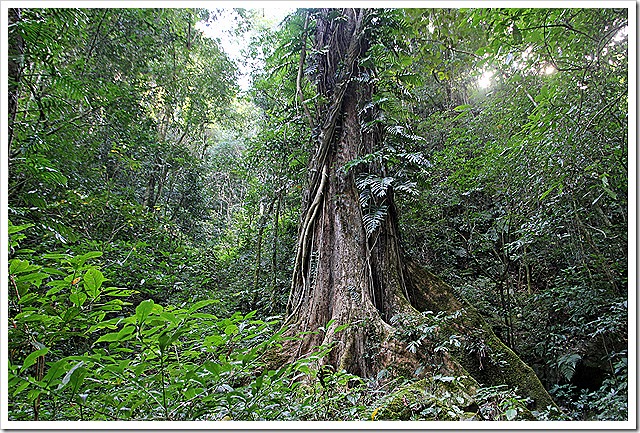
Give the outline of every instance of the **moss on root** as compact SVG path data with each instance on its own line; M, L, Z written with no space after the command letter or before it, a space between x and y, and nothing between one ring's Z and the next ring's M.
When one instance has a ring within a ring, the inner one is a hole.
M533 400L533 408L543 410L550 406L556 408L555 404L532 369L527 365L495 335L493 331L473 306L466 301L455 296L452 288L436 276L417 264L409 263L408 269L411 276L412 288L411 292L412 304L420 311L443 311L450 313L457 311L465 311L452 325L448 332L464 336L468 343L475 339L475 344L462 345L460 349L451 353L455 358L479 383L490 386L503 385L518 389L521 394Z
M395 334L395 330L405 328L379 320L364 320L354 328L349 327L343 331L341 350L329 360L330 364L354 374L371 377L382 368L389 369L394 376L415 377L416 381L390 395L371 415L371 419L401 420L405 419L448 420L505 419L508 410L511 418L517 412L517 419L534 419L530 409L543 410L557 407L532 369L501 341L473 306L455 295L451 287L422 267L408 263L409 282L408 289L411 307L401 312L412 318L426 319L420 312L446 313L445 320L438 327L431 341L424 340L423 351L409 351L404 336ZM499 395L491 391L476 398L478 388L505 385L511 390L516 389L518 395L530 399L530 407L526 407L516 396L514 406L506 410L503 401L486 401L486 395L495 400ZM299 355L298 344L290 341L270 355L269 364L280 364ZM436 344L443 341L461 341L461 345L450 344L447 351L435 351ZM333 331L327 333L325 343L336 340ZM343 324L337 321L335 327ZM424 372L416 376L418 370Z
M453 354L465 368L481 383L489 385L499 385L504 384L516 389L533 400L533 406L539 410L544 409L548 406L555 407L555 404L531 367L526 364L509 348L497 338L486 323L482 325L485 333L483 341L486 346L486 353L484 363L479 355L480 354L462 350Z
M433 420L444 421L503 420L507 419L520 420L536 420L534 416L521 400L515 398L511 395L493 391L488 394L486 388L482 394L478 392L481 388L476 380L468 376L453 377L437 375L417 381L403 387L390 395L386 402L371 413L371 420ZM508 416L509 411L513 414Z
M467 376L457 377L435 376L420 380L402 388L391 396L387 402L372 413L372 420L407 420L411 419L436 420L458 420L469 419L474 416L475 412L470 411L475 405L474 395L479 385L475 380Z

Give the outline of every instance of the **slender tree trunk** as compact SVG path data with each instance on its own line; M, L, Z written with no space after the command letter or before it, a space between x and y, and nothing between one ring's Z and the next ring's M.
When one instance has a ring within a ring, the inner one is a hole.
M262 251L262 247L264 231L266 227L267 221L273 209L277 196L274 196L266 212L262 213L258 221L258 227L256 251L256 256L253 289L253 297L251 309L256 309L258 301L259 293L258 289L259 285L261 271Z
M162 194L165 184L167 180L168 176L169 165L165 163L162 163L162 167L158 176L157 190L154 196L153 205L155 207L159 200L162 200ZM166 202L165 200L165 204L167 204ZM159 202L162 203L162 201Z
M11 146L14 136L14 124L16 117L18 105L20 84L23 69L24 41L17 31L16 26L21 20L21 8L8 8L8 15L9 34L8 39L8 138L8 154L11 155Z
M148 212L152 212L153 210L154 197L155 187L155 172L151 171L148 182L143 201L143 207L147 208Z
M277 253L279 237L279 225L280 211L282 200L282 190L280 190L277 197L277 202L275 211L274 216L273 224L274 230L272 250L272 306L273 304L273 294L275 294L277 283Z

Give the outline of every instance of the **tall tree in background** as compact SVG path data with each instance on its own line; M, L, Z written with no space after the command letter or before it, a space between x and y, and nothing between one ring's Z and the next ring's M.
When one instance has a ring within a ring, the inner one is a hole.
M543 407L552 402L532 370L498 340L471 307L456 300L447 286L423 270L405 265L401 249L392 189L383 167L376 164L352 164L357 160L379 148L383 139L373 99L375 70L364 66L363 58L369 47L371 31L377 19L374 9L322 9L317 12L314 50L317 54L315 69L319 102L314 115L306 109L310 125L316 128L317 138L315 152L310 161L308 190L304 200L289 304L287 324L295 331L308 333L288 353L293 357L308 353L316 346L333 342L335 346L324 361L336 368L369 377L390 366L411 373L434 354L409 351L394 330L394 320L402 316L419 316L419 310L449 311L467 309L460 325L490 341L494 351L505 355L509 365L503 369L478 367L477 361L460 353L460 360L448 359L444 364L444 369L458 374L472 368L477 379L496 384L505 383L522 388ZM366 169L376 181L361 182ZM298 77L298 95L304 105L300 83L301 65ZM306 33L310 24L307 18L302 34ZM305 49L303 45L300 65L304 63Z
M15 28L16 24L20 21L21 10L18 8L12 8L8 10L9 30L9 39L8 78L9 82L8 87L8 112L9 116L8 123L8 147L10 148L13 137L13 126L17 111L19 96L19 85L22 72L22 57L24 49L23 45L24 41Z

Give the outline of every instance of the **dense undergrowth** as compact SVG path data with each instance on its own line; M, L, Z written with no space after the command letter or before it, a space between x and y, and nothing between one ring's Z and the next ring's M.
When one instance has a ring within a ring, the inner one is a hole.
M141 294L134 290L112 286L101 270L102 251L91 251L84 254L50 253L36 258L31 251L20 250L19 242L28 227L10 225L12 255L9 278L12 291L10 298L9 365L10 420L365 420L388 419L471 420L568 419L618 419L626 414L626 358L616 364L616 372L596 391L582 394L580 399L559 411L551 407L541 412L529 412L527 399L519 396L517 390L501 386L480 388L466 400L460 392L436 386L415 387L415 381L384 370L377 377L366 379L320 365L331 346L318 347L316 352L291 364L273 369L269 361L271 353L286 340L279 317L258 319L255 312L220 315L219 300L210 299L184 303L178 307L145 299L134 305L129 301ZM429 321L401 328L408 350L419 350L423 340L437 341L437 329L453 317L428 312ZM433 353L443 352L463 344L455 336L439 342ZM465 377L431 376L431 383L448 385L464 381ZM570 394L565 385L554 390L559 399Z

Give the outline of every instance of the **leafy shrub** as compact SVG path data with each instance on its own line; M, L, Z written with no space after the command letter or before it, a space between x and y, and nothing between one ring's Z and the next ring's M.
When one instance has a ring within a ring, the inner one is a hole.
M613 372L606 377L599 389L592 391L586 389L578 390L575 386L570 384L554 386L550 391L558 401L562 402L568 416L575 420L628 420L628 362L626 351L611 356Z

